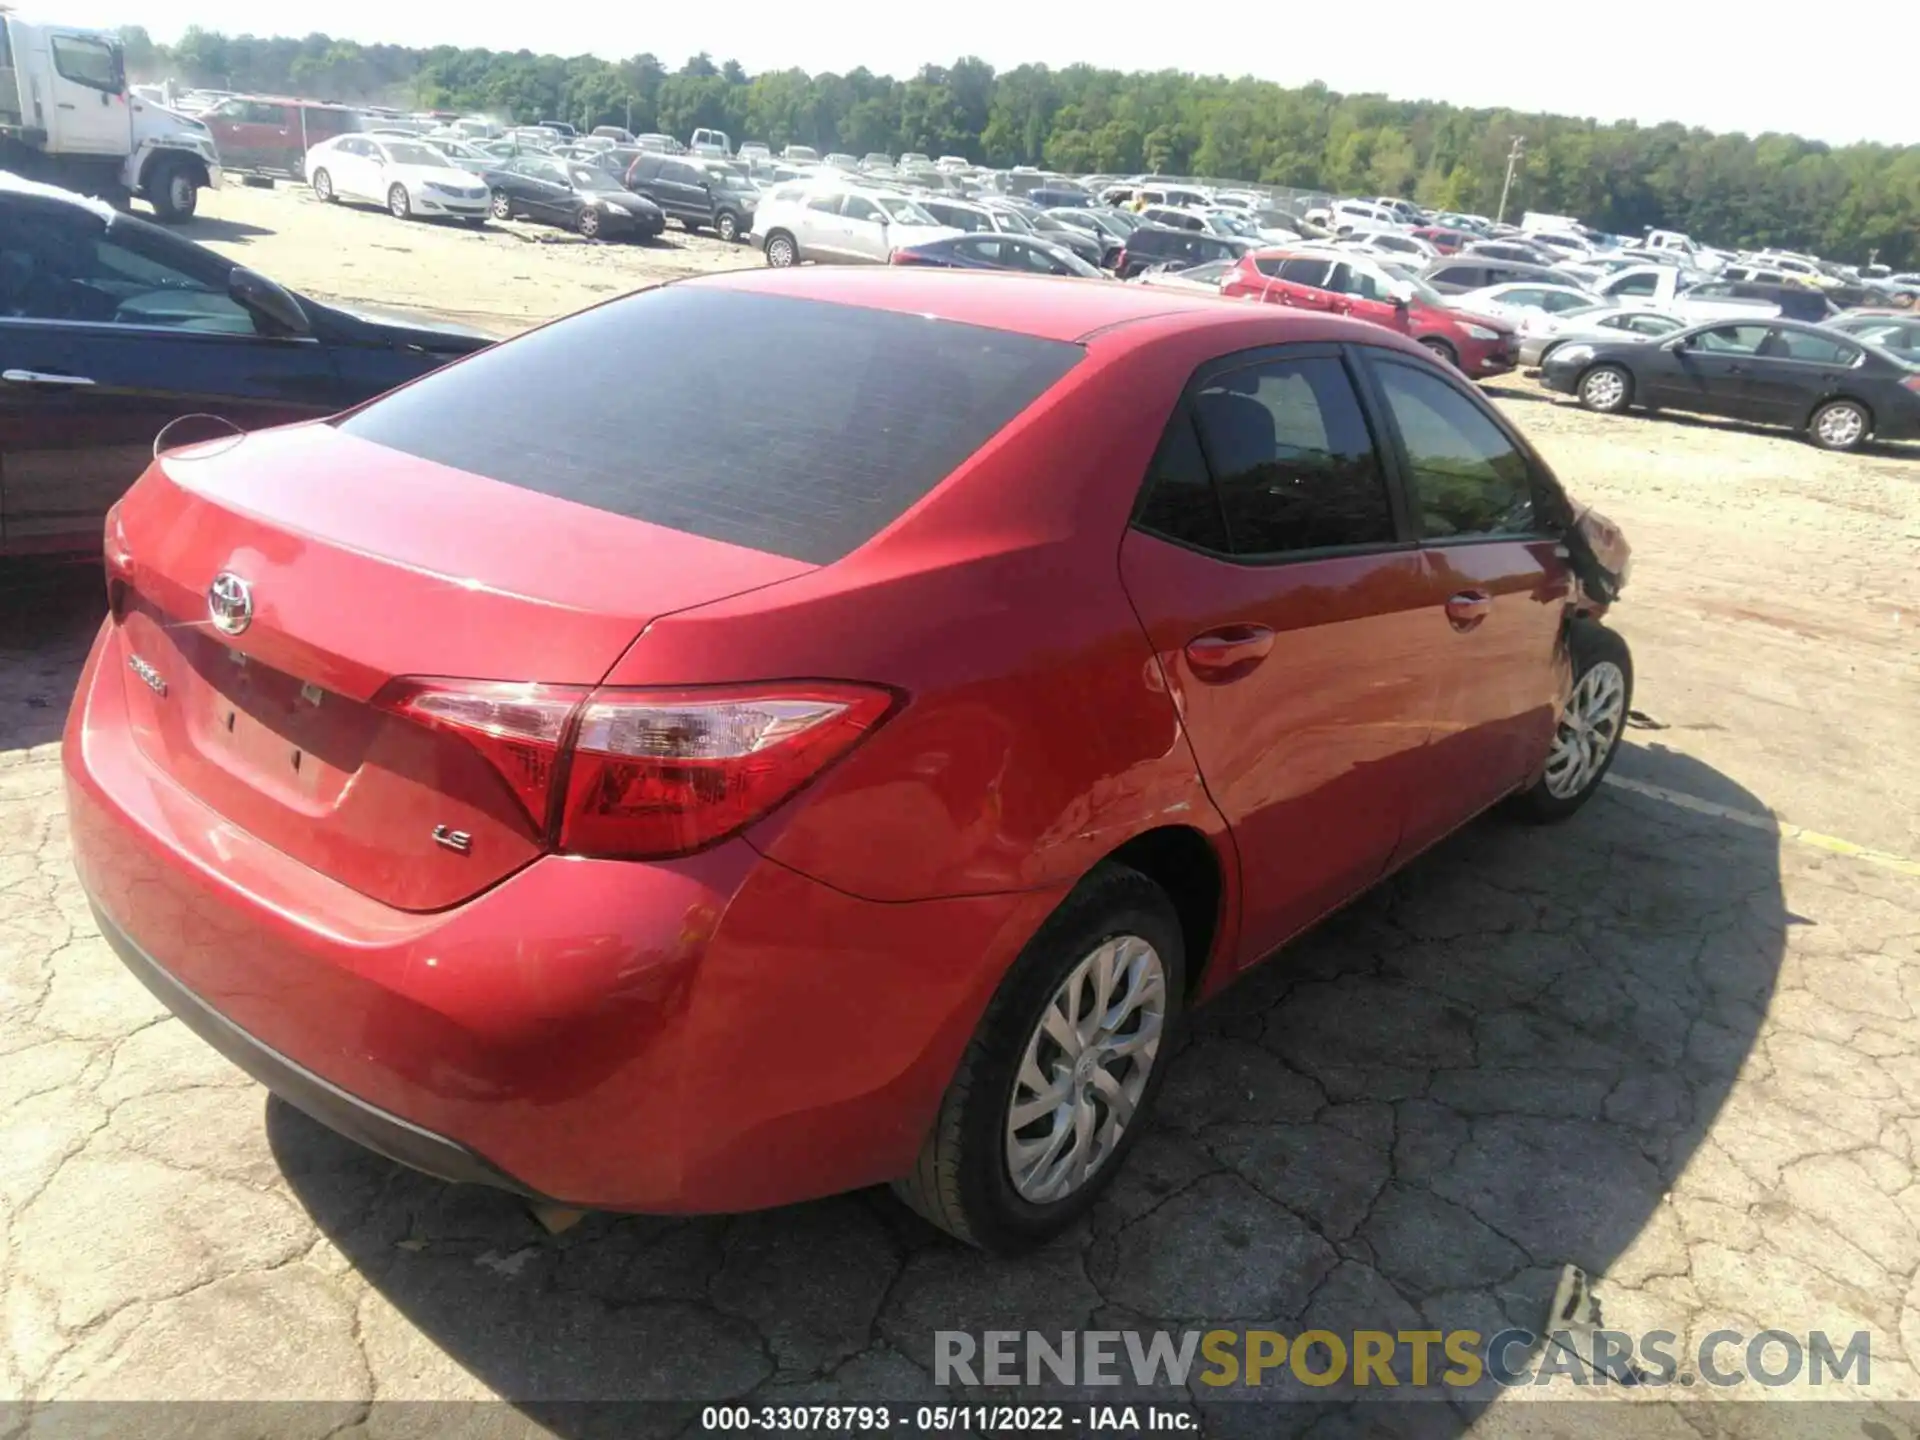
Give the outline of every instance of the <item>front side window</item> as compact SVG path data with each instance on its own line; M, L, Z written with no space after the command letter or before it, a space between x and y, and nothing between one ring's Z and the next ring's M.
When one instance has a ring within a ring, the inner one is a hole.
M1693 347L1704 353L1735 355L1756 355L1769 336L1769 327L1762 325L1725 325L1702 331L1693 338Z
M219 286L170 260L164 243L153 243L136 231L114 233L87 214L10 207L0 211L0 315L18 319L155 327L219 334L255 335L252 317Z
M1530 533L1534 525L1531 478L1527 461L1497 424L1473 402L1440 377L1398 362L1386 360L1377 365L1381 388L1400 435L1406 458L1416 522L1424 540Z
M1344 364L1333 356L1271 361L1237 370L1203 385L1193 396L1193 413L1204 453L1215 480L1232 551L1241 556L1275 556L1327 548L1392 543L1396 537L1385 480L1363 412Z
M86 87L118 94L122 87L122 75L116 52L105 42L88 37L56 34L49 39L56 72L63 78Z
M850 196L845 201L842 213L851 220L876 223L882 219L881 211L874 203L860 196Z

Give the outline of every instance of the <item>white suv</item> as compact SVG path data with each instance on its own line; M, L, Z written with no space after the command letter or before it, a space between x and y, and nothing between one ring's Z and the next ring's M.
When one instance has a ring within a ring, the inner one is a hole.
M765 253L768 265L779 269L806 261L850 263L887 263L895 249L961 234L961 230L942 225L910 198L886 191L842 185L826 180L781 185L762 198L756 209L750 241Z

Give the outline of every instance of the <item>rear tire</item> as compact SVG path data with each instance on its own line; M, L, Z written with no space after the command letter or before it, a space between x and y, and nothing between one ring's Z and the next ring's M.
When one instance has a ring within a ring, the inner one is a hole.
M1842 453L1857 449L1866 439L1871 430L1871 418L1864 406L1855 401L1842 399L1819 406L1810 419L1807 433L1811 442L1822 449Z
M1137 871L1108 862L1087 876L1034 935L1001 982L961 1060L912 1173L894 1183L895 1192L918 1213L956 1238L997 1254L1018 1254L1055 1236L1088 1210L1117 1173L1144 1128L1165 1073L1184 1000L1185 960L1181 925L1165 891ZM1064 1029L1075 1049L1054 1038Z
M790 268L801 261L796 241L788 232L777 230L769 233L765 247L766 263L773 268Z
M1632 701L1633 673L1631 654L1623 638L1597 621L1579 618L1570 626L1569 647L1573 663L1573 688L1559 718L1545 771L1532 787L1514 797L1512 813L1529 823L1554 823L1568 818L1584 805L1604 779L1617 755Z
M1609 364L1602 364L1593 367L1582 375L1578 384L1578 396L1584 407L1597 413L1616 414L1626 410L1632 401L1633 384L1631 375L1621 367Z
M717 238L726 243L733 244L740 238L739 225L737 219L732 213L723 211L716 219L714 227Z

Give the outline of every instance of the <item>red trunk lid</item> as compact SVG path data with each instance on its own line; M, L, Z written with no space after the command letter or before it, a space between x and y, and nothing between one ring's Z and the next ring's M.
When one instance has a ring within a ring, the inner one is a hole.
M118 507L107 539L119 653L136 739L151 762L225 819L331 877L397 908L428 911L461 902L528 862L543 850L544 818L532 818L501 772L461 738L392 713L375 700L400 676L592 686L654 617L790 579L813 566L586 507L414 458L317 424L258 434L232 445L177 452L157 463ZM212 621L207 590L221 574L239 577L251 595L251 620L235 635Z

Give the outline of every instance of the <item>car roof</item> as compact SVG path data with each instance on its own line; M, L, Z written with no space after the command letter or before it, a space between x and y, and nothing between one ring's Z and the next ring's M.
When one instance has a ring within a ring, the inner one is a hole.
M1078 342L1100 331L1138 321L1179 317L1197 326L1264 313L1272 307L1222 306L1215 296L1144 286L1078 279L893 268L848 266L737 270L694 277L674 283L751 293L770 294L914 314L1065 342Z

